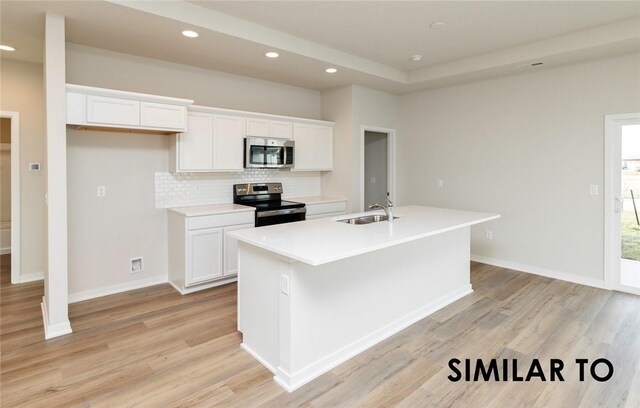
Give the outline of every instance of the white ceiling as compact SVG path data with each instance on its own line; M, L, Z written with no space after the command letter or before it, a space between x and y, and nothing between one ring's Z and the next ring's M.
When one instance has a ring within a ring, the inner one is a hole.
M383 1L303 2L281 1L189 1L193 3L269 27L405 71L413 70L549 38L607 24L640 15L640 1L615 2L533 1ZM445 28L437 30L430 29L429 24L439 21L446 23ZM410 55L421 54L425 58L419 63L410 62Z
M18 48L14 53L3 52L1 56L35 62L42 61L44 12L52 12L66 16L68 42L321 90L352 83L400 93L452 83L517 72L520 64L543 59L546 67L640 49L640 2L570 2L349 2L275 2L131 1L119 0L78 2L70 1L2 1L0 5L0 42ZM193 28L201 34L196 40L179 35L184 28ZM440 30L429 30L428 25L435 21L445 21L446 27ZM264 57L265 52L273 49L280 51L280 58L271 60ZM423 62L417 64L408 61L409 56L416 53L424 54ZM340 71L333 75L323 73L327 66L336 66Z

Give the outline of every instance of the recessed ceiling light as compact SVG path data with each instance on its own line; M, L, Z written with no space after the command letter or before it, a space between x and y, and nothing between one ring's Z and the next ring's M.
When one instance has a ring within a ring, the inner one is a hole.
M5 51L15 51L15 48L7 45L0 45L0 50Z
M268 52L264 55L267 57L270 58L275 58L279 57L279 54L277 52L273 52L274 51L270 52Z
M431 24L430 23L430 28L433 29L441 29L445 27L445 23L443 22L435 22Z
M182 30L182 35L183 35L190 38L195 38L199 36L200 35L196 32L191 30L184 30L183 32Z
M324 72L331 74L338 72L336 68L328 68L324 70L326 71Z
M422 59L422 55L418 54L417 54L410 57L411 61L416 62L420 62Z

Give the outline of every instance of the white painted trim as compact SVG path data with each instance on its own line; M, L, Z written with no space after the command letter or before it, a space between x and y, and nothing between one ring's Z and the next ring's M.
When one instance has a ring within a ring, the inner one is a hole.
M274 380L286 390L291 392L355 356L417 322L473 292L471 285L469 284L455 290L404 316L374 332L313 363L294 373L289 373L278 366ZM253 356L267 367L269 367L260 356L253 352Z
M40 281L44 279L44 272L35 272L33 273L25 274L21 274L19 283L29 283L31 282Z
M366 180L364 180L365 176L365 132L370 131L370 132L387 133L387 176L388 190L390 195L390 199L395 203L396 199L396 130L392 129L366 125L361 125L360 130L360 175L359 179L360 189L360 196L359 211L365 211L365 190Z
M188 288L182 289L173 282L169 281L167 282L171 284L171 286L182 295L186 295L203 290L219 286L230 283L237 282L237 276L230 276L230 277L217 280L213 281L209 283L192 286Z
M153 277L109 286L95 289L88 290L71 294L68 295L68 303L74 303L82 301L101 297L134 290L156 285L167 283L167 276L162 276L160 277Z
M494 258L481 256L472 254L471 259L472 261L499 267L532 274L564 281L598 288L605 289L604 281L602 280L580 276L570 273L552 270L547 269Z
M622 125L640 123L640 113L630 113L628 114L605 115L604 122L604 149L605 153L604 162L604 277L604 284L606 288L633 293L637 293L637 288L631 288L620 284L621 236L620 224L615 217L615 202L620 190L618 181L615 177L620 177L621 159L621 146L617 145L621 135Z
M188 106L188 112L206 113L227 115L234 116L242 116L246 118L260 118L270 120L274 120L313 125L331 127L335 126L335 122L315 119L287 116L265 113L224 108L212 107L197 105Z
M49 317L46 306L46 301L44 297L41 303L41 308L43 317L45 337L45 340L61 336L72 333L72 329L68 320L65 322L59 323L55 325L50 325L49 321Z
M193 100L149 94L139 93L127 91L87 86L67 83L65 88L67 92L77 93L87 95L102 96L140 101L160 103L183 106L188 106L193 104Z
M3 247L5 248L0 248L0 255L1 255L11 254L11 247Z
M10 253L12 254L11 265L11 284L21 283L21 211L20 188L20 145L19 122L19 113L14 111L0 111L0 117L11 119L11 219L11 244Z

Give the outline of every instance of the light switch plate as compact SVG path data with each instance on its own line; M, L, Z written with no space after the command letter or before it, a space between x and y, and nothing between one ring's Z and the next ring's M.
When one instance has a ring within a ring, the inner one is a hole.
M597 196L599 193L599 187L597 184L594 184L590 185L590 195L595 196Z
M440 186L440 188L444 187L444 181L441 179L440 178L437 182L439 188Z

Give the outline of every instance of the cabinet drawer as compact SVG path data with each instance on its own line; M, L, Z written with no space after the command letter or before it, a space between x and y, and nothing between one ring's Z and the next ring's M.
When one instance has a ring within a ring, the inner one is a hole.
M115 98L87 95L87 123L118 125L122 126L131 125L138 126L140 123L140 102L126 99Z
M307 216L312 215L330 213L346 213L346 202L341 202L322 203L306 205L307 211Z
M253 211L243 212L211 215L187 218L187 229L190 230L219 227L231 225L254 223L254 218L255 214Z
M179 106L166 104L146 102L141 102L140 107L140 125L144 127L166 128L167 129L184 130L186 127L186 115L187 111L186 106Z

